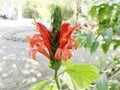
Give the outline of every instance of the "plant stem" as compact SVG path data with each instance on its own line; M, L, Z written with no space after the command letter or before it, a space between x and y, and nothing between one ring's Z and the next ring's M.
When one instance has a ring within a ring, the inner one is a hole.
M60 86L58 78L57 73L58 70L55 70L55 77L54 75L55 80L58 90L60 90Z

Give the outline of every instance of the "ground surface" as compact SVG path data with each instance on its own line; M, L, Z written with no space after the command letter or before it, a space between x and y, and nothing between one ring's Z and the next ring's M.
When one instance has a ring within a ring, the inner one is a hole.
M36 83L42 80L52 77L53 72L52 70L48 68L48 62L46 58L44 56L40 55L38 56L40 57L39 62L37 62L31 59L28 54L29 50L29 44L25 42L25 37L28 35L33 35L34 31L34 26L31 24L32 20L26 20L26 19L18 21L10 20L6 20L0 19L0 90L28 90L29 87L35 83ZM106 55L103 54L101 50L97 51L97 53L91 56L91 54L86 50L82 48L73 52L73 56L72 58L75 63L81 63L79 62L86 63L90 63L97 64L100 56L105 56L114 55L115 53L120 54L120 50L115 51L111 51Z

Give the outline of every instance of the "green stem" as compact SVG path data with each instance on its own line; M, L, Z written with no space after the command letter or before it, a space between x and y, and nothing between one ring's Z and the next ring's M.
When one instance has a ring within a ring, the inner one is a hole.
M58 78L57 73L58 70L55 70L55 77L54 75L55 80L58 90L60 90L60 86Z

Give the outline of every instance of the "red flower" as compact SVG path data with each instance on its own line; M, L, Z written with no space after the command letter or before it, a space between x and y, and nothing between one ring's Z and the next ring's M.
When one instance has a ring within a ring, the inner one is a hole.
M58 41L59 41L58 44L59 42L59 47L57 48L56 49L55 55L50 56L48 52L49 52L50 49L52 53L52 48L50 48L55 46L52 43L52 47L51 45L51 41L53 42L54 40L53 41L50 39L52 39L50 35L50 33L44 25L35 21L35 23L36 27L38 32L39 30L39 34L34 34L34 35L31 39L28 35L27 40L28 42L29 40L31 49L30 52L30 56L34 59L36 60L36 56L37 52L40 52L41 53L49 59L52 59L49 57L54 57L56 61L57 59L59 62L62 58L64 62L65 61L70 58L72 57L71 51L70 51L73 47L77 48L78 44L77 41L74 40L71 36L71 35L73 32L73 31L77 29L77 25L75 24L73 27L69 24L71 23L64 23L61 25L61 29ZM55 37L58 33L59 35L59 33L55 31L54 33ZM54 52L53 53L54 55Z
M70 50L74 47L77 48L78 44L77 41L74 40L71 36L71 35L73 32L73 31L77 29L77 25L74 25L73 27L69 24L71 23L64 23L61 25L61 29L59 41L60 42L59 47L56 52L55 55L55 59L57 60L61 60L61 56L64 62L65 61L70 58L71 58L72 55Z
M31 50L30 51L30 56L34 59L36 60L36 53L39 52L41 53L49 59L50 59L50 55L48 54L48 50L51 50L50 41L49 39L50 37L49 31L47 29L43 24L39 23L38 24L35 20L35 24L37 28L37 29L39 32L39 34L34 34L34 35L31 39L28 35L27 37L27 41L31 42L30 43Z

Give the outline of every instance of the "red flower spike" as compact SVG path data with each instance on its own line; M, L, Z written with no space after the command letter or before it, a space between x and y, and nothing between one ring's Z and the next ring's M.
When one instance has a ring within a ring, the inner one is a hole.
M73 38L72 39L71 35L73 32L73 31L78 29L78 25L76 23L73 27L69 24L71 23L66 23L68 22L64 23L61 26L60 36L58 40L59 42L59 46L56 51L54 57L56 60L60 61L62 59L64 61L65 61L72 57L72 54L70 50L74 47L76 48L74 49L76 49L78 45L77 41ZM39 31L39 34L32 35L34 36L31 39L28 35L27 37L27 41L30 42L31 51L30 54L31 57L36 60L36 56L37 52L41 53L42 54L48 58L50 61L50 57L51 57L48 52L48 50L52 50L51 45L50 38L50 36L51 38L50 33L44 25L40 23L36 22L36 19L34 22L36 26L38 31ZM55 37L58 33L59 34L58 32L54 32Z
M61 48L58 48L55 54L55 59L59 61L61 60L61 52L62 52Z

